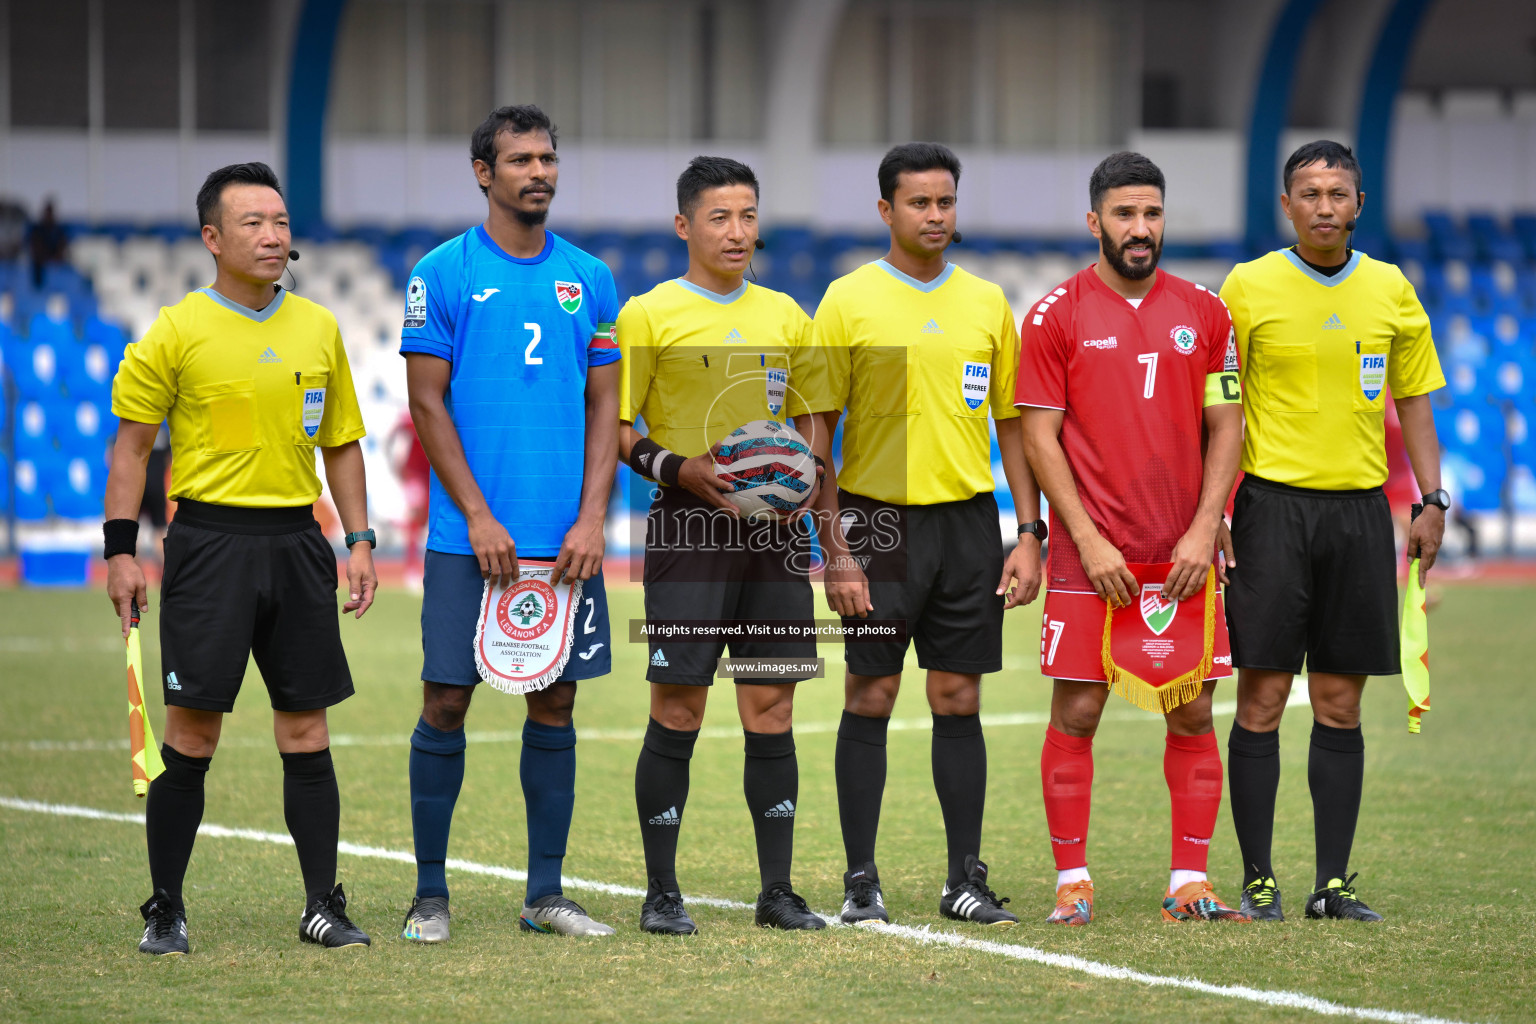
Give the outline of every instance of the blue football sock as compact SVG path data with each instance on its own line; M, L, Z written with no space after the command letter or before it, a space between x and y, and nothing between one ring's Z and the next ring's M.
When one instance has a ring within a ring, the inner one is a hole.
M520 773L526 808L529 854L526 904L561 891L561 872L574 805L576 766L576 730L570 723L562 727L547 726L528 719L524 726Z
M448 896L445 869L449 833L454 808L463 782L466 739L462 727L451 732L440 731L421 718L412 734L409 772L414 843L418 870L417 898Z

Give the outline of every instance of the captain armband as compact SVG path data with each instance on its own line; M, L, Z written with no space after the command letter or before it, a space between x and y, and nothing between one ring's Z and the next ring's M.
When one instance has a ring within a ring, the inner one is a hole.
M645 478L672 486L676 486L681 468L685 458L664 448L648 437L642 437L633 444L627 463L633 471Z
M1206 378L1205 395L1203 405L1207 407L1224 404L1241 404L1242 396L1238 372L1224 371L1216 373L1209 373Z

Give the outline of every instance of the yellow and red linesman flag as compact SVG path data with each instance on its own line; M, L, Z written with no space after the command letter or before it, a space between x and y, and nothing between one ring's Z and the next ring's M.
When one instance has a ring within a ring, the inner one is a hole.
M1428 659L1427 615L1425 604L1425 589L1419 581L1419 558L1414 558L1409 565L1407 591L1403 608L1401 628L1401 670L1409 701L1409 732L1414 735L1420 732L1420 718L1422 713L1430 709L1430 685Z
M164 770L164 765L154 737L145 706L141 682L143 678L139 628L139 611L135 601L132 610L129 634L126 642L130 748L133 787L136 797L146 797L149 783Z

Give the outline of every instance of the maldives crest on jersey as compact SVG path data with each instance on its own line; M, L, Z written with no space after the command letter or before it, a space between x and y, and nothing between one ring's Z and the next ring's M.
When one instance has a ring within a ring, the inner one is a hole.
M1362 392L1367 401L1374 401L1381 393L1385 385L1387 355L1363 353L1359 356L1360 362L1359 379Z
M582 305L583 289L581 284L561 281L554 281L556 297L562 309L571 314L576 313Z
M1139 584L1139 597L1131 606L1117 609L1107 605L1102 651L1103 669L1110 688L1138 707L1164 714L1200 695L1205 680L1214 676L1216 582L1214 566L1208 570L1203 587L1184 602L1164 596L1164 587L1173 563L1127 565ZM1181 615L1181 603L1191 606Z
M1179 325L1171 329L1170 336L1176 350L1181 354L1187 355L1193 353L1197 342L1197 335L1194 329L1185 325Z
M325 402L325 387L303 389L302 395L301 418L302 427L306 436L311 439L315 438L322 422Z
M986 402L989 391L990 373L990 365L986 363L966 361L963 365L961 385L962 389L962 397L968 407L973 411L979 409Z
M505 587L487 579L474 642L476 667L483 679L501 692L526 693L544 689L559 678L567 663L573 645L575 612L581 601L582 584L579 579L550 584L553 561L519 562L519 580Z

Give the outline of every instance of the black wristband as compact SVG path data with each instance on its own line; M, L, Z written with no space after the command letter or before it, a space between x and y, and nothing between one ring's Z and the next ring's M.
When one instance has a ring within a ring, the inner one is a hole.
M103 527L104 544L103 559L109 559L120 554L136 555L136 543L139 527L138 520L122 519L112 519L104 522Z
M813 454L813 459L816 466L825 471L826 465L825 460Z
M657 467L657 477L660 482L669 486L678 486L681 469L687 458L662 448L662 456Z
M633 444L627 464L635 472L645 478L676 486L683 461L683 457L669 451L648 437L642 437Z

